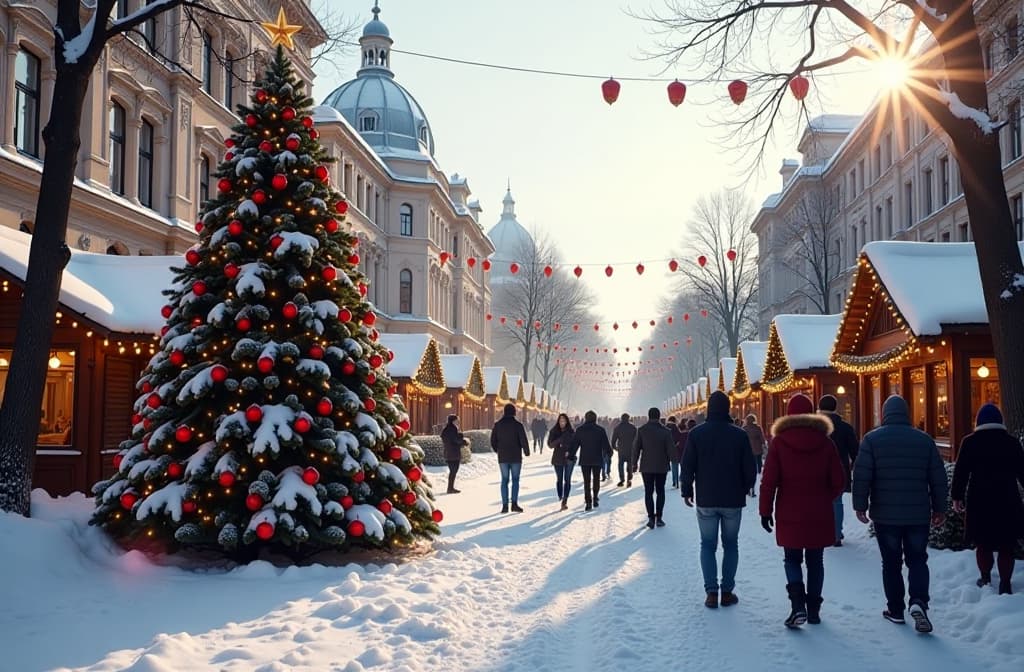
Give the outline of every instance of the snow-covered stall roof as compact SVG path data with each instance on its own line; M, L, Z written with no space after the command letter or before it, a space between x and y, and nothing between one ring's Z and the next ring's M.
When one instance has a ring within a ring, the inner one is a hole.
M508 388L510 400L520 403L524 403L526 400L524 396L524 386L522 380L522 376L516 375L508 375Z
M698 404L707 401L708 394L707 390L708 384L708 377L700 377L696 384L696 400Z
M720 369L719 388L728 393L732 391L734 387L735 374L736 368L737 358L733 357L725 357L720 360Z
M180 266L184 263L180 256L122 256L101 254L72 250L70 260L63 272L59 297L60 304L110 331L131 334L140 333L155 334L164 326L165 320L160 313L160 307L168 300L161 294L164 290L172 288L174 275L170 266ZM25 280L31 241L31 235L0 225L0 267L18 279Z
M789 379L797 371L822 368L831 368L830 360L834 342L840 325L841 315L817 315L787 314L776 316L771 323L762 384L770 391L777 392L787 388Z
M744 341L738 346L737 355L737 375L745 376L746 385L749 386L760 383L763 376L765 362L768 346L768 341ZM741 392L742 382L737 379L737 390Z
M537 402L536 393L536 385L532 382L525 382L523 385L523 396L526 403L531 407L535 407Z
M485 391L487 395L494 395L501 400L507 400L509 396L507 373L505 368L500 366L490 366L482 368L484 380Z
M711 393L719 389L718 387L720 375L720 369L717 367L708 368L707 376L705 380L707 388L706 392L708 399Z
M436 341L428 334L405 334L381 333L378 341L395 354L393 360L387 364L388 374L394 378L407 378L413 381L425 392L442 393L447 387L443 372L443 366Z
M440 356L446 384L450 387L460 389L469 397L475 401L481 400L485 394L484 380L479 360L474 354L447 354Z

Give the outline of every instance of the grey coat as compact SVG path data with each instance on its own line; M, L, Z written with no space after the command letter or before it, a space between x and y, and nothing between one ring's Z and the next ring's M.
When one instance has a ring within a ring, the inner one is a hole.
M669 471L671 458L675 445L671 432L667 427L663 426L657 421L650 421L637 429L633 449L632 466L634 470L643 473L665 473Z
M856 460L853 478L853 506L856 511L869 511L871 519L877 523L891 525L928 525L932 513L946 513L948 488L945 468L933 438L912 426L906 401L899 396L891 396L884 402L882 426L864 435Z

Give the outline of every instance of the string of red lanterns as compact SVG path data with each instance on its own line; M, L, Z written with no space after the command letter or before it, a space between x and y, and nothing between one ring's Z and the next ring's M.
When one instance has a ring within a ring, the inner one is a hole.
M654 329L661 321L668 325L676 324L677 318L671 315L641 320L635 319L628 323L624 321L620 326L619 321L593 323L591 328L595 331L600 331L601 325L610 326L614 332L629 326L636 331L643 323ZM534 320L531 325L537 332L549 325L553 331L570 330L577 333L586 327L578 323L567 325L557 322L547 324L539 320ZM491 313L485 313L485 321L497 320L503 326L513 324L518 328L527 328L529 322L523 318L513 318L502 315L496 317ZM698 315L703 318L709 318L709 309L700 309L693 312L684 312L679 318L685 324Z
M466 265L470 268L474 268L479 261L484 272L489 272L493 266L492 262L488 259L479 259L475 257L466 257ZM568 268L570 263L548 263L543 267L542 272L545 277L551 278L556 268ZM654 260L659 263L666 263L670 272L677 272L680 267L680 262L674 258ZM439 256L440 266L444 266L449 262L459 257L447 251L440 251ZM572 271L577 278L581 277L585 266L601 266L600 262L589 264L577 264L573 266ZM613 277L615 266L624 265L632 262L618 262L604 265L604 272L607 277ZM509 272L514 275L519 273L522 267L518 262L513 261L509 265ZM726 258L733 263L739 255L734 249L729 249L726 253ZM706 267L708 260L707 255L699 255L695 261L702 268ZM634 269L637 275L643 275L647 268L642 262L635 265Z
M621 84L613 76L601 83L601 91L604 101L610 105L614 104L618 100L621 90ZM749 87L745 81L739 79L729 82L726 88L730 99L736 105L740 105L745 101ZM686 85L677 79L667 85L666 91L670 104L676 107L680 106L685 99L687 89ZM803 101L809 91L810 81L802 75L794 75L788 82L791 93L796 100Z

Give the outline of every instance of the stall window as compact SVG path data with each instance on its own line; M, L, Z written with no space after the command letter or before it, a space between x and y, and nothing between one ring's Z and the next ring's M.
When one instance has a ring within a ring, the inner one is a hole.
M970 368L971 394L971 419L975 418L980 407L988 402L1001 406L999 379L999 371L994 358L970 358L969 362Z
M881 377L877 375L871 377L870 381L871 391L871 416L872 420L871 427L876 428L881 425L881 406L882 402L881 395Z
M39 430L38 445L43 447L50 446L71 446L74 397L75 351L57 350L51 352L47 371ZM6 385L12 350L0 350L0 396L2 396Z
M947 368L945 362L933 366L934 395L935 435L937 439L942 438L948 443L950 428L948 392L948 381Z
M918 430L927 431L926 418L926 398L925 371L923 367L910 370L910 392L909 404L911 412L911 421Z
M888 396L897 395L902 396L901 377L900 372L890 372L887 377L888 381Z

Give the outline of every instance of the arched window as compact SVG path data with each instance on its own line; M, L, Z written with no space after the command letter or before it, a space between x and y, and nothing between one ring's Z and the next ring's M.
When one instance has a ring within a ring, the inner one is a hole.
M125 158L126 114L125 109L116 102L112 102L109 117L110 165L110 187L112 192L122 195L125 193Z
M154 126L144 119L140 128L139 143L138 170L138 196L140 204L151 208L153 204L153 173L154 151Z
M370 112L364 112L359 118L359 132L375 132L377 129L377 114Z
M413 211L412 206L407 203L403 203L400 207L400 235L412 237L413 233Z
M16 91L14 133L16 146L19 151L35 157L39 156L40 74L40 59L22 48L18 50L15 59Z
M382 49L379 52L379 65L387 67L387 54L386 50Z
M453 256L458 257L459 253L459 240L457 235L453 236L452 243L452 252Z
M207 32L202 32L202 87L205 92L212 95L212 77L213 55L213 37Z
M420 126L419 133L419 140L425 145L429 144L428 133L428 128L425 124Z
M128 246L122 241L118 240L111 243L106 250L106 254L110 255L129 256L130 252Z
M199 201L198 206L201 209L206 201L210 199L210 186L211 164L209 157L205 153L202 157L199 173Z
M411 271L407 269L403 269L400 273L399 284L399 312L405 314L412 314L412 275Z
M234 98L234 89L236 81L236 76L234 72L234 67L235 59L229 51L225 51L224 58L224 105L227 109L232 110Z

